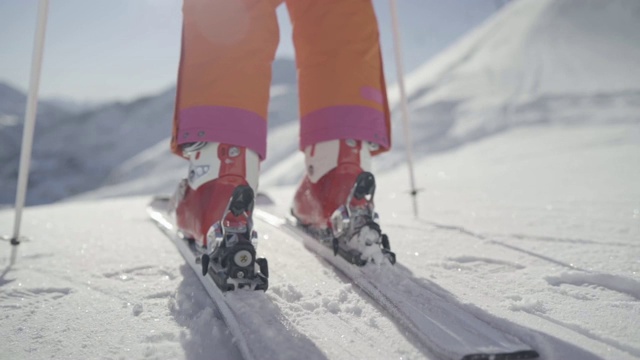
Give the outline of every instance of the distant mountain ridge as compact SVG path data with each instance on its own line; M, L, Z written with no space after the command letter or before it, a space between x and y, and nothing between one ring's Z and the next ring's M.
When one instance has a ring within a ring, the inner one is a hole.
M18 173L18 165L20 154L20 148L22 140L22 128L27 96L20 91L7 84L0 82L0 185L0 204L13 202L15 198L15 189ZM70 116L69 112L62 108L42 100L38 105L38 113L36 125L36 135L50 132ZM30 184L39 181L31 179ZM37 163L33 168L38 167Z
M157 144L159 152L156 157L147 160L162 163L164 168L178 167L185 163L168 152L168 138L171 133L175 95L175 86L158 94L147 96L130 102L105 104L83 111L45 100L39 103L27 204L49 203L111 183L130 179L132 172L116 170L135 157ZM3 185L0 189L0 204L11 204L15 197L26 95L8 84L0 83L0 180ZM296 119L298 111L295 61L291 59L278 59L274 62L272 99L269 109L270 127L274 128ZM136 172L140 176L145 174Z
M126 104L117 103L105 105L91 111L75 114L50 104L40 103L36 126L28 197L27 202L31 204L45 203L61 199L75 193L91 190L101 185L113 167L116 167L137 152L149 147L165 137L170 130L173 105L174 89L170 89L158 95L145 98ZM22 100L22 105L7 109L0 109L0 114L20 119L9 126L0 126L0 159L3 165L0 172L3 185L0 191L0 203L13 203L17 176L22 130L24 99L13 92L16 101ZM10 114L12 110L19 113Z

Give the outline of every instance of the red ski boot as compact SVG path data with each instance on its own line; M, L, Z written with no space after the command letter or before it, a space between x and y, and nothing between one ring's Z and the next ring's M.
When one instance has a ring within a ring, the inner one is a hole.
M182 180L171 201L176 214L176 225L185 238L194 239L196 249L201 253L202 275L209 274L222 291L244 288L259 290L266 290L268 283L268 269L266 259L256 259L257 232L253 229L252 213L259 166L259 159L255 153L242 147L215 143L196 143L184 148L184 154L190 162L188 179Z
M338 254L354 264L362 266L369 261L380 264L386 260L395 264L395 254L390 251L388 237L382 233L378 221L378 216L374 208L375 178L370 172L370 143L353 140L335 140L317 144L305 149L305 163L307 172L295 195L292 211L300 226L334 250L334 254Z

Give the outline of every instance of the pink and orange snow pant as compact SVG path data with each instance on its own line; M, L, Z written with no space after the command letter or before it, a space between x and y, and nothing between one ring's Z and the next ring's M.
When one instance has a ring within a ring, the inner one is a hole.
M179 145L198 141L221 142L246 147L253 150L264 160L266 153L267 115L272 64L279 39L276 8L283 0L184 0L184 13L182 48L172 142L172 150L180 156ZM301 123L300 130L300 150L319 142L340 139L353 139L370 141L379 144L381 153L390 147L390 118L383 74L377 22L371 0L288 0L287 5L292 23L298 73Z

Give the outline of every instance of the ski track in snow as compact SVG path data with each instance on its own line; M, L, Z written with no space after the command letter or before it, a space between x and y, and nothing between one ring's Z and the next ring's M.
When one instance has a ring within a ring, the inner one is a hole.
M520 310L528 312L549 322L556 324L565 328L576 332L586 337L605 344L638 357L640 357L640 349L620 342L614 339L603 336L597 335L581 326L574 324L558 320L536 311L529 311L524 308L518 310Z
M512 262L495 259L481 257L469 256L462 256L458 257L450 258L450 260L459 263L463 264L468 263L484 263L492 265L498 265L505 266L514 270L519 269L523 269L524 266Z
M46 302L59 300L70 294L74 290L71 288L26 288L22 289L17 289L6 292L0 290L0 307L5 308L17 308L34 306L36 302L41 306L46 306Z
M491 233L482 235L485 237L507 237L511 239L528 240L542 241L546 242L557 243L565 243L581 245L610 246L614 246L628 248L640 248L640 244L627 243L617 242L604 242L592 240L582 239L575 239L556 237L544 236L540 236L520 234L494 234Z
M593 272L539 253L500 241L490 239L491 235L483 235L464 228L460 226L439 224L431 221L421 221L441 229L459 232L489 243L504 247L566 268L572 270L581 272L563 273L559 276L549 276L545 278L548 284L552 286L559 286L563 284L568 284L578 286L588 286L593 285L598 286L630 296L637 300L640 300L640 282L630 278L611 274ZM448 259L463 264L477 262L482 262L490 264L503 265L509 266L515 269L522 269L526 267L510 262L500 260L469 256L462 256ZM557 242L563 242L595 245L618 246L633 248L638 246L634 244L608 243L602 243L593 241L577 240L566 240ZM555 238L547 237L525 236L518 235L518 238L541 240L548 242Z
M559 276L551 276L544 278L551 286L559 286L566 284L577 286L598 286L630 296L640 301L640 282L629 278L608 274L580 273L563 273Z
M514 245L508 244L503 241L491 240L494 235L487 235L478 233L458 225L449 225L421 220L426 224L433 226L437 229L463 234L489 244L497 245L562 267L573 272L563 272L558 276L548 276L543 279L551 286L555 288L568 285L584 288L598 288L623 295L623 300L627 301L631 298L635 301L640 300L640 282L627 277L603 273L595 273L568 263ZM518 296L513 296L514 301L508 308L513 311L522 311L530 314L604 344L635 356L640 356L640 352L638 348L601 334L597 334L593 331L571 322L559 320L547 314L548 310L543 301L535 300L526 300ZM527 267L512 262L476 256L460 256L449 258L451 265L444 263L443 268L460 271L461 267L468 266L465 270L479 271L485 274L501 271L507 272L524 269ZM586 245L592 245L636 248L634 244L615 243L611 244L589 241L571 239L567 241L559 241L573 244L578 243ZM520 235L516 238L548 242L552 241L553 237L524 236ZM592 298L575 296L579 300L586 300ZM575 294L560 292L567 297ZM600 297L595 295L592 300L596 300ZM499 266L503 268L499 270L494 267ZM490 265L495 268L489 269Z
M586 271L575 266L553 258L552 257L533 252L514 245L508 244L504 242L496 240L492 240L486 236L467 229L461 226L453 225L447 225L419 219L422 222L440 229L453 231L470 236L479 240L485 241L513 250L544 260L557 265L571 269Z
M551 237L516 235L482 234L457 225L447 225L426 220L418 219L420 222L445 230L452 231L467 235L480 240L516 251L567 268L567 269L581 271L587 273L593 273L592 271L577 266L573 264L562 261L547 255L541 254L506 242L512 238L558 243L622 247L632 249L640 246L636 244L620 243L615 242L609 243L585 240L556 238ZM624 277L607 274L592 274L583 276L567 277L572 279L571 283L575 284L582 281L586 284L592 283L603 286L607 283L618 291L626 293L640 300L640 283L634 280ZM483 259L470 256L464 256L450 259L460 263L465 263L477 261L511 266L517 269L522 269L523 267L516 264L494 259ZM497 237L506 237L506 241L494 240ZM548 282L553 285L552 280Z
M569 322L559 320L545 313L549 312L544 301L528 299L524 299L519 296L513 296L509 309L516 312L522 311L577 333L591 339L635 356L639 356L638 348L614 339L605 335L597 334L585 327ZM629 298L637 299L640 284L632 279L609 274L598 274L587 272L575 272L571 273L563 273L557 277L546 277L545 282L554 287L559 287L566 284L581 287L585 286L589 287L596 286L619 293ZM466 272L473 271L485 275L500 272L508 273L527 268L525 266L508 261L477 256L460 256L446 259L452 264L443 263L443 268L460 272L461 270ZM502 329L509 329L524 339L534 339L529 342L537 345L538 350L548 348L554 341L541 334L535 335L519 330L511 324L504 324L502 320L489 316L473 304L465 304L466 309L477 316ZM437 228L442 230L459 232L473 237L480 240L485 240L484 236L478 236L472 231L456 226L438 224ZM574 270L580 270L568 264L517 248L516 251ZM577 357L577 348L567 352L572 354L572 358L597 358L592 354L584 354ZM548 354L568 351L562 349L565 345L551 345L551 349L556 346L556 350L548 350ZM432 288L437 286L424 279L426 286ZM487 241L487 243L501 246L506 244ZM594 296L593 300L597 300L599 296ZM514 249L511 245L505 248Z

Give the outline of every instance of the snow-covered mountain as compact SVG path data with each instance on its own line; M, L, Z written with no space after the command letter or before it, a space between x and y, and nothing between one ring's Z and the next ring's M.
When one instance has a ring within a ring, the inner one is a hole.
M399 19L398 23L403 50L404 70L412 71L440 52L466 33L479 25L498 10L505 1L487 0L459 1L421 0L417 1L396 1ZM393 36L393 31L390 10L390 0L372 0L378 18L385 75L389 84L396 83L395 53L392 40Z
M640 121L640 45L640 2L633 0L600 1L596 0L524 0L512 2L493 18L408 77L407 85L413 116L413 130L415 146L419 153L444 149L521 125L602 123ZM399 93L391 92L391 98L396 101ZM396 143L402 147L400 137L396 136Z
M0 82L0 185L0 204L8 203L14 201L15 187L18 171L18 165L22 135L22 123L24 118L26 95L7 84ZM46 134L64 124L65 120L72 116L70 112L56 104L45 101L40 101L38 107L38 113L36 130L37 134Z
M72 194L90 190L100 186L112 169L123 163L126 159L165 138L170 127L174 93L173 88L155 96L144 98L128 104L110 104L85 113L73 114L47 103L39 105L39 115L35 133L32 163L27 204L45 203L61 199ZM3 141L1 157L3 162L1 177L3 184L0 194L0 203L8 203L14 200L22 130L21 121L8 126L0 128L0 137ZM24 108L24 95L18 94L12 108L1 111L8 117L22 119Z
M83 101L78 101L74 99L70 98L60 97L48 97L40 100L43 103L53 105L64 110L69 113L75 115L82 113L89 112L107 104L105 102Z

